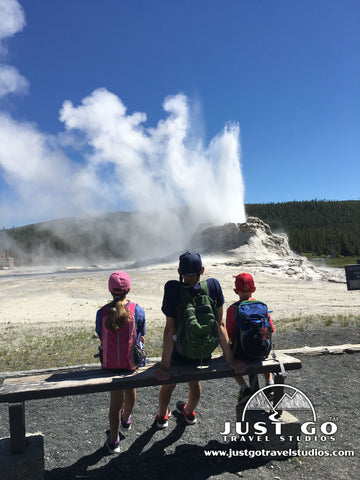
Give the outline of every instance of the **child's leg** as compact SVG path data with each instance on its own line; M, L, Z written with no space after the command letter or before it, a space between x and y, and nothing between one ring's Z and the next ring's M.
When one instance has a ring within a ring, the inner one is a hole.
M239 376L235 376L234 378L236 382L240 385L240 387L243 385L247 385L244 379L240 374Z
M188 400L185 411L190 414L191 413L195 410L198 403L200 399L201 393L201 385L199 381L195 381L197 382L190 382L188 383L189 389L189 395Z
M266 385L270 385L274 384L273 377L272 373L265 373L264 376L266 383Z
M124 390L114 390L110 392L109 422L110 428L110 435L112 441L116 441L118 438L120 423L120 412L122 407L124 395Z
M173 391L175 389L176 385L177 384L166 384L161 387L159 395L159 415L163 417L166 416L167 412L168 406L170 402Z
M274 384L273 376L272 373L265 373L264 376L266 382L266 386L273 386ZM274 396L274 390L273 388L269 388L265 390L265 394L271 403L273 402Z
M134 387L133 389L129 389L125 390L124 395L125 398L124 403L124 407L123 420L128 421L134 406L136 398L136 390Z
M249 397L250 399L251 393L251 392L250 388L244 379L243 376L239 375L234 377L235 381L239 384L240 388L238 394L238 403L242 403L246 402Z

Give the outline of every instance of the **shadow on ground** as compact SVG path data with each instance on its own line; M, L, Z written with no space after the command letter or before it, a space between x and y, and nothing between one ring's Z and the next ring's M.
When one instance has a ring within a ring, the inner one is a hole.
M47 471L45 476L45 480L76 479L124 479L128 480L137 479L152 479L156 478L176 480L192 479L199 480L226 473L235 474L240 471L257 468L268 463L269 459L259 457L252 459L245 457L239 457L235 462L233 457L229 458L229 449L239 449L239 442L226 444L215 441L210 441L205 446L192 443L182 444L177 446L174 453L167 454L166 449L178 441L187 427L182 418L178 418L176 427L164 438L154 443L146 450L147 445L151 442L157 428L154 424L133 442L127 450L115 456L110 457L105 447L100 448L93 453L81 458L71 466ZM209 457L204 454L205 449L224 452L223 456ZM96 465L105 457L111 458L107 464L97 468Z

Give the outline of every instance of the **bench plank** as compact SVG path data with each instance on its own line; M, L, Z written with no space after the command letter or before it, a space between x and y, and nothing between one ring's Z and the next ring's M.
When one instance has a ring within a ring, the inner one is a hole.
M227 365L223 357L212 358L207 365L200 367L190 364L171 366L171 376L169 380L161 382L154 377L154 372L159 363L152 363L138 369L134 373L124 372L108 371L101 369L101 367L68 372L59 372L47 374L4 378L0 391L0 403L8 402L13 403L29 400L99 392L121 389L136 388L173 383L182 383L192 381L213 379L234 376L235 372ZM254 375L267 372L280 373L281 369L279 361L269 358L261 362L248 363L243 375ZM302 365L301 360L277 352L277 359L281 360L286 370L293 370L300 369Z
M223 357L219 356L211 359L207 364L200 367L190 363L172 366L170 380L163 382L158 381L154 376L154 372L159 364L153 362L144 367L139 368L134 373L102 370L100 366L96 368L83 368L76 370L65 371L61 369L45 373L15 376L11 377L7 375L0 379L0 403L9 402L9 411L11 446L11 453L22 453L25 449L25 400L47 398L101 392L112 390L143 387L171 383L180 383L192 381L213 379L234 376L235 372L228 366ZM248 364L243 374L250 377L253 389L257 388L257 374L262 374L268 372L273 372L278 383L283 383L286 370L294 370L302 368L302 361L281 353L277 353L277 359L269 358L261 362L253 362Z

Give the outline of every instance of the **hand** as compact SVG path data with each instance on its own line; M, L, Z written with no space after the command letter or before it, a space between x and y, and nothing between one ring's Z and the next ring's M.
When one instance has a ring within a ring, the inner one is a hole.
M156 371L155 369L154 375L157 380L161 381L165 381L169 379L170 377L170 370L169 368L164 366L161 363L159 367Z
M246 369L246 364L240 360L235 360L235 359L231 361L227 364L235 371L236 374L243 374Z

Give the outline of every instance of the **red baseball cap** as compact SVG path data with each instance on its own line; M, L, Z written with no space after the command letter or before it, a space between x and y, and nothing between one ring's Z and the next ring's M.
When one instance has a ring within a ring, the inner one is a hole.
M108 285L110 293L119 293L130 290L131 282L129 275L126 272L122 271L117 271L113 273L112 273L109 279Z
M242 273L238 275L237 275L235 279L235 286L236 290L243 292L255 292L256 289L252 275L248 273Z

